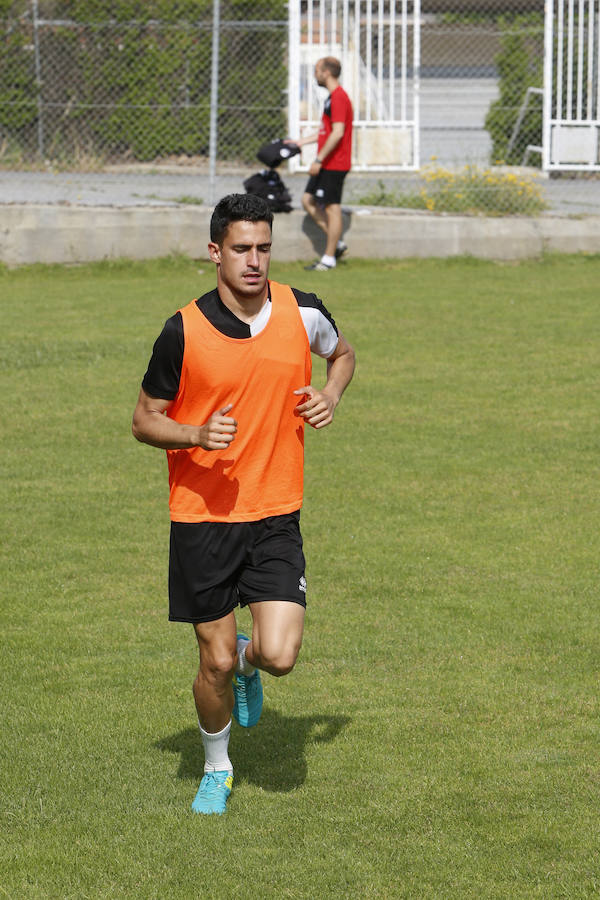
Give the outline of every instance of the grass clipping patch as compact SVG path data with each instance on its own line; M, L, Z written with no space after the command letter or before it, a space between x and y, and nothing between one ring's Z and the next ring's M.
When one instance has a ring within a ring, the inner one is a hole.
M535 215L547 208L542 189L534 176L525 175L488 168L483 170L474 165L468 165L456 172L440 167L427 167L423 170L422 179L423 185L418 192L405 194L389 192L382 181L378 181L378 189L360 199L360 204L427 210L434 212L497 215Z

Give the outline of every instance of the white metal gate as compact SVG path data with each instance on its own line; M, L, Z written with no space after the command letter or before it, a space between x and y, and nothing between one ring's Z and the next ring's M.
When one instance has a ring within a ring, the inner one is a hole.
M357 170L414 170L419 168L419 77L420 55L420 0L289 0L289 132L292 136L310 133L318 129L326 92L317 86L314 77L314 64L323 56L336 56L342 63L341 82L352 100L354 113L353 168ZM315 154L313 149L290 161L294 169L310 163Z
M599 140L600 126L600 0L545 0L545 42L543 144L543 167L547 170L600 170Z

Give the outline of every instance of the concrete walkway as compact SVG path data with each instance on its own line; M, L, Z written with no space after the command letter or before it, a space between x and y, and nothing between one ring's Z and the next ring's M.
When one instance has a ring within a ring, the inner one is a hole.
M205 169L182 166L161 166L141 165L134 167L110 167L103 172L0 171L0 204L23 204L34 203L91 206L163 206L181 203L211 205L211 186ZM547 178L539 175L539 184L547 202L549 215L600 215L600 178ZM358 205L362 197L378 188L381 182L390 193L417 192L421 183L418 175L409 173L374 173L352 172L347 179L344 192L344 202L351 206ZM213 192L215 200L228 193L243 190L243 180L261 167L257 161L256 168L234 169L217 177ZM307 178L306 174L292 174L282 171L281 176L290 190L295 207L300 207L300 199ZM523 170L534 175L536 170Z

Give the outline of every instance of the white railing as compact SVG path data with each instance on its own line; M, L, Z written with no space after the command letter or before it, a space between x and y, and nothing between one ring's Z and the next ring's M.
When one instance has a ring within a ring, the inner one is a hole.
M599 138L600 134L600 15L599 0L546 0L545 19L544 105L543 124L543 167L547 170L600 170Z
M314 81L314 64L321 57L329 55L339 58L342 64L341 82L352 99L354 112L353 168L359 171L414 170L419 168L419 78L420 56L420 0L289 0L289 131L291 135L304 134L318 129L325 93ZM293 168L301 168L311 159L309 155L292 160Z

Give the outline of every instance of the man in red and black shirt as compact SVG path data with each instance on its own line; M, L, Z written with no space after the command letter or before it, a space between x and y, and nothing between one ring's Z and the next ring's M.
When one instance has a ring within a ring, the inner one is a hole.
M342 218L341 201L344 179L351 166L352 131L353 111L350 99L339 83L341 68L340 61L333 57L325 57L316 62L315 77L319 86L328 88L329 95L325 103L319 131L295 141L300 146L317 142L317 156L308 170L310 176L302 199L303 207L327 236L326 250L322 258L306 268L324 272L335 267L337 259L348 249L342 238Z

